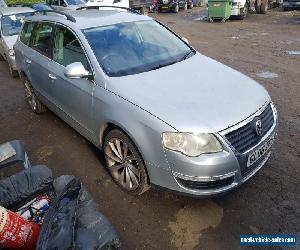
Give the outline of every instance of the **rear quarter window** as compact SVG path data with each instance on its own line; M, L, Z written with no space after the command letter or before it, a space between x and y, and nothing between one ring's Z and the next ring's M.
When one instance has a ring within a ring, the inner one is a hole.
M25 23L20 35L20 41L28 46L30 46L31 36L32 38L33 31L35 24L36 23L31 22L27 22Z

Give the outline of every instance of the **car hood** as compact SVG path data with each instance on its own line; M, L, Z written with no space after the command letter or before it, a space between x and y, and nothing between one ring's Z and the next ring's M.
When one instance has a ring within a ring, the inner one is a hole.
M107 83L107 88L123 98L149 112L170 125L177 130L183 132L198 132L209 131L218 132L234 125L245 119L254 113L270 100L268 93L260 84L239 72L203 55L196 53L195 55L184 61L165 67L155 70L139 74L122 77L110 77Z
M9 49L13 49L13 47L15 44L18 38L18 35L14 35L12 36L3 36L3 39L5 43L8 48Z

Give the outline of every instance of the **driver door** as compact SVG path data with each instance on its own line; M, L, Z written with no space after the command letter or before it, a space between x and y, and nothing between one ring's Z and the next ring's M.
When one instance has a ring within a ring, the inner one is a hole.
M88 137L90 137L92 133L93 118L92 105L92 98L95 85L93 81L86 79L71 79L65 76L64 73L67 65L77 62L81 62L88 71L91 71L90 63L81 44L73 32L69 29L60 25L56 25L53 42L53 62L51 66L52 84L52 92L55 104L61 116L75 128Z

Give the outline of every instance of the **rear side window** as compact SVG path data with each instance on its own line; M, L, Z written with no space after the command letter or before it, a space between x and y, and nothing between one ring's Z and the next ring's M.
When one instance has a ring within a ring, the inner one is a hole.
M90 68L88 60L80 43L74 34L68 29L62 26L58 25L56 29L54 37L53 56L53 60L60 64L64 66L66 66L75 62L81 62L86 69L90 71Z
M54 28L54 25L50 23L43 22L41 23L37 23L34 28L34 33L31 44L32 45L31 47L47 57L51 58L51 52L52 54L51 46L52 36Z
M20 38L21 42L22 42L28 46L30 46L30 42L33 32L33 30L35 23L31 22L26 22L24 25L24 26L21 33Z

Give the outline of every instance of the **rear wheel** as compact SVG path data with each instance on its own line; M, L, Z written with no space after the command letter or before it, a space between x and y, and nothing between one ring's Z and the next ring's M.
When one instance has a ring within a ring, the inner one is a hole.
M3 56L0 54L0 61L4 61L5 60Z
M118 129L113 129L115 130L110 131L105 138L104 147L104 152L105 156L106 164L111 175L113 179L122 189L130 194L135 195L140 195L146 191L150 188L147 172L142 158L135 145L125 133Z
M33 112L39 114L44 112L47 110L45 106L41 103L34 92L33 88L27 77L23 77L23 81L25 93L25 98L30 107Z

